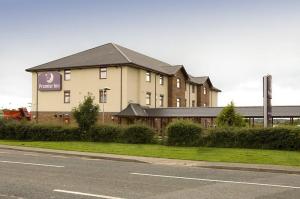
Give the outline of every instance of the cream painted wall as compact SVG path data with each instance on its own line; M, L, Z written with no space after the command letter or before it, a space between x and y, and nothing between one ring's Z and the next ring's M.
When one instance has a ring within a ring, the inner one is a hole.
M109 87L111 89L107 95L107 103L105 103L105 111L110 112L120 112L120 67L108 67L107 70L107 79L99 79L99 68L83 69L75 69L71 70L71 80L67 81L64 81L63 76L63 71L60 71L62 78L62 91L38 91L38 111L47 111L66 112L71 111L75 107L90 93L95 97L95 103L100 105L101 112L102 110L102 104L99 103L99 90L105 87ZM32 94L33 111L37 110L36 109L36 74L32 72L33 76L32 78L33 96ZM71 103L68 104L64 103L64 90L71 90Z
M187 100L186 107L192 107L192 102L194 99L195 103L195 108L197 105L197 86L195 85L194 84L195 90L194 94L192 91L192 84L188 83L186 83L185 99Z
M148 71L141 69L136 69L139 70L139 92L138 90L139 96L139 103L143 106L148 106L154 108L155 106L155 99L156 101L156 107L159 107L159 97L160 95L164 95L164 100L163 107L167 107L168 103L168 77L164 75L164 80L163 85L159 85L159 74L154 73L150 71L151 77L151 81L149 82L146 81L146 72ZM151 93L151 103L150 105L146 105L146 95L147 91ZM155 83L156 85L156 98L155 95Z
M211 93L211 98L210 96L211 102L212 103L210 103L212 107L217 107L218 105L218 92L214 91L209 92Z
M105 112L120 112L121 86L121 67L107 67L107 79L99 79L99 68L81 69L71 69L71 80L67 81L64 81L63 76L64 70L60 71L62 78L62 91L38 91L38 111L69 112L75 107L77 107L79 103L83 101L84 97L91 93L95 98L94 102L100 106L102 112L102 104L99 103L99 90L105 87L112 89L107 94L107 103L105 103ZM131 67L123 66L122 71L123 92L122 97L122 109L126 108L129 103L137 103L146 106L146 92L151 92L151 103L150 107L155 107L155 78L156 80L157 107L159 107L159 96L164 94L164 107L167 107L168 93L168 77L164 76L164 85L159 85L159 75L151 72L151 82L146 82L146 70ZM36 111L36 93L37 77L36 73L32 73L32 111ZM71 90L71 103L68 104L64 103L64 90Z

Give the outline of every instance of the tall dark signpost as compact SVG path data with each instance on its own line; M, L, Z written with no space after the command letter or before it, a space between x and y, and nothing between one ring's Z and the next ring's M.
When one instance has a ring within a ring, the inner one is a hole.
M263 107L264 123L264 127L271 127L272 125L272 107L271 103L272 95L272 77L271 75L267 75L263 77Z

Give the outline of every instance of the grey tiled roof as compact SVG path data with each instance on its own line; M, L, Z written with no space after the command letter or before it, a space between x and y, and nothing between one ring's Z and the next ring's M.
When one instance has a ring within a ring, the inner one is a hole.
M148 116L147 111L146 113L146 108L139 105L140 104L135 104L131 103L133 104L129 104L124 110L120 112L122 116L136 116L143 117ZM118 114L117 115L118 117Z
M135 116L146 117L216 117L224 107L206 107L184 108L144 108L137 104L134 105L139 107L144 110L143 114L140 115L136 114L131 116ZM300 117L300 106L273 106L273 117ZM237 107L235 108L238 113L245 117L263 117L263 106L250 106L248 107ZM128 114L124 115L123 111L128 112L126 110L129 106L121 112L116 115L121 116L130 116L132 115Z
M137 66L143 67L149 70L152 70L171 75L179 69L179 67L170 65L171 64L166 63L145 55L113 43L109 43L104 45L97 47L84 51L59 59L34 67L27 69L27 71L33 71L55 69L73 68L88 67L92 67L104 65L123 64L133 64Z

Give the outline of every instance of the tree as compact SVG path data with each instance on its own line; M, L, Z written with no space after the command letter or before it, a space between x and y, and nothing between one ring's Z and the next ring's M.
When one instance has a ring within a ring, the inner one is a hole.
M78 107L73 109L73 115L79 127L82 132L87 132L93 126L94 126L97 120L99 110L99 106L98 105L94 105L94 98L90 95L89 95L84 99L83 103L80 103Z
M219 114L217 117L217 126L224 127L241 127L245 126L245 122L241 115L237 113L236 113L234 104L233 102L229 102L231 103L229 104L225 107L223 109Z

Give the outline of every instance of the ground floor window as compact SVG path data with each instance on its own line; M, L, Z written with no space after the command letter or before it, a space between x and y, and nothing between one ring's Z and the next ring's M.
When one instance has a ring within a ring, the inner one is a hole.
M70 103L70 91L64 91L64 103Z
M101 90L100 89L99 94L100 103L107 103L107 92L105 90Z
M159 102L159 106L162 107L163 107L164 95L160 95Z
M180 107L180 98L177 98L176 101L176 107Z

